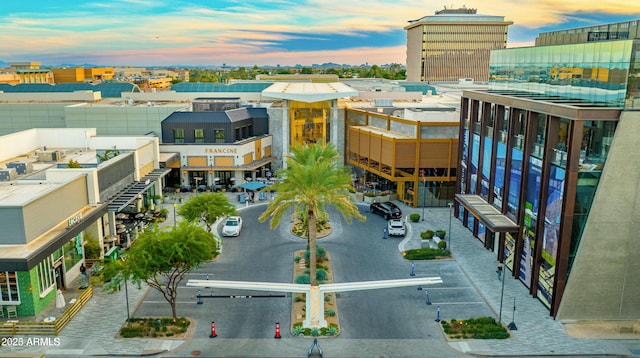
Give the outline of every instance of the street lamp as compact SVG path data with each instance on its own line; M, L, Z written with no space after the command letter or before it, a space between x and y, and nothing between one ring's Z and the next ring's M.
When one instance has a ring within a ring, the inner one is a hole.
M502 269L503 271L501 276L500 277L502 281L501 296L500 300L499 317L498 323L501 324L502 310L503 306L504 290L505 275L504 260L504 252L501 261Z
M127 280L126 276L122 276L124 277L125 291L126 306L127 314L127 325L131 324L130 323L130 311L129 307L128 290ZM126 261L126 256L122 255L121 258L122 262Z
M426 176L423 181L423 192L424 190L423 199L422 217L422 221L424 221L425 212L426 200L427 191L426 188Z
M452 234L451 232L452 214L453 202L449 202L448 205L450 209L449 214L450 214L449 217L449 239L448 248L450 252L451 250L451 238Z
M173 213L174 225L174 229L176 226L176 213L177 203L173 203Z
M204 178L200 177L194 177L195 183L195 187L196 191L195 192L197 196L198 193L198 182Z

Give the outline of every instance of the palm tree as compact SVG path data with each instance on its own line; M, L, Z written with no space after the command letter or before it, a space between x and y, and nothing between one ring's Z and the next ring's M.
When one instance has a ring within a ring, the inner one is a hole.
M334 146L330 142L328 145L314 144L294 145L287 160L287 167L279 171L278 175L284 178L283 182L275 184L276 195L259 219L262 223L271 216L270 226L273 230L279 224L283 216L289 209L293 208L295 218L301 215L308 224L308 239L310 255L310 282L312 286L317 286L316 271L316 222L319 217L328 216L326 211L329 206L336 207L347 223L351 223L352 216L364 222L365 217L360 213L356 205L350 200L349 189L351 185L351 175L342 167L337 165L338 154Z

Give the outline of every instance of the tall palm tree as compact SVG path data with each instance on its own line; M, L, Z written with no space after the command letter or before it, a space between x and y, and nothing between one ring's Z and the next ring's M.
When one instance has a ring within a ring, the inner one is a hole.
M294 145L287 160L287 167L279 171L278 175L284 178L283 182L275 184L276 195L259 219L262 223L271 216L270 226L272 229L278 226L283 216L289 209L293 208L295 217L302 215L308 225L308 239L310 255L310 282L312 286L317 286L316 271L316 224L317 218L327 215L326 209L330 206L336 207L347 223L351 223L353 216L362 221L366 218L360 213L356 205L350 200L349 189L351 185L351 177L344 167L337 165L338 154L334 146L330 142L328 145L314 144Z

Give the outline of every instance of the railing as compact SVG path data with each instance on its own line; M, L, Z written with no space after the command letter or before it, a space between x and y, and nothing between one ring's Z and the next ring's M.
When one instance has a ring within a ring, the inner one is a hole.
M60 332L93 296L93 286L89 286L65 311L62 315L53 322L32 322L8 321L1 325L0 326L0 336L25 335L58 335Z

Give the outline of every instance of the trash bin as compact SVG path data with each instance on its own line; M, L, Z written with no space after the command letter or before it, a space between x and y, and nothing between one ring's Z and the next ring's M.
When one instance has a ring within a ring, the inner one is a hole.
M238 196L238 201L242 203L246 201L245 193L240 193Z
M260 193L259 191L259 200L266 200L266 193L261 191Z

